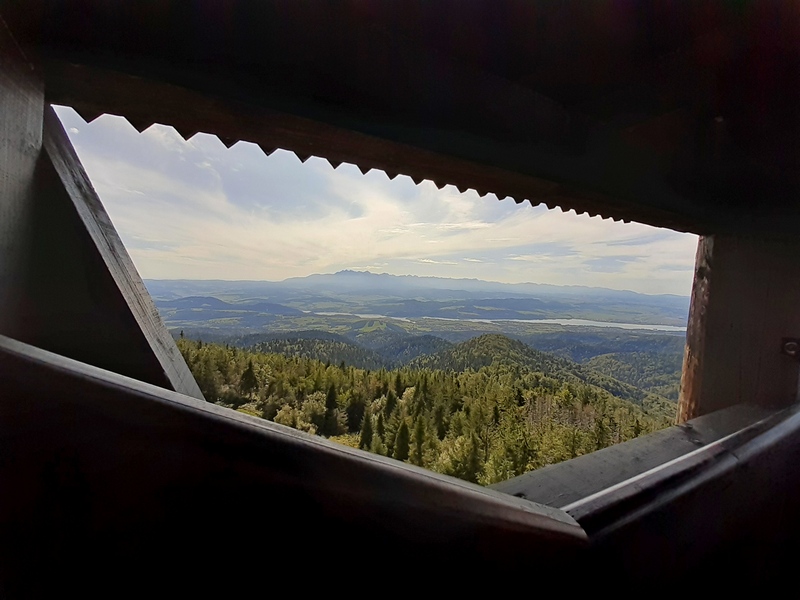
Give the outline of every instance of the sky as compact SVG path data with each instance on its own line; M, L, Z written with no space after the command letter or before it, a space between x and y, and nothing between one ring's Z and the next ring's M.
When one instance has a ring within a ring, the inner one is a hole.
M468 191L462 194L451 185L439 190L428 180L418 185L402 174L391 182L383 172L374 170L364 175L353 165L343 164L334 170L327 161L312 156L304 164L292 153L279 150L268 157L255 145L241 141L228 149L214 136L199 133L186 142L172 127L154 125L140 134L123 118L105 115L87 124L71 108L57 107L57 112L94 186L142 278L151 279L277 280L347 269L404 275L474 278L511 283L525 282L594 286L656 294L666 293L684 295L690 294L697 237L635 223L625 224L532 205Z

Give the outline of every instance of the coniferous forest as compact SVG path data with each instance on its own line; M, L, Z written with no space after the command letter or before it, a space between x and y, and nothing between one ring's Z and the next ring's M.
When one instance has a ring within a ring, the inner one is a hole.
M414 357L398 368L361 368L296 353L272 351L288 347L274 344L250 349L180 338L179 347L207 400L242 412L345 444L484 485L502 481L530 470L579 456L671 425L676 405L651 391L614 378L603 372L533 348L501 335L485 335Z

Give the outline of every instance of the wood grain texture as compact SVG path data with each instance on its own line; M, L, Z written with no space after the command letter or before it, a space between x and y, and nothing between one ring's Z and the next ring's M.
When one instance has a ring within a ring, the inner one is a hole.
M785 406L798 400L799 362L780 353L782 337L800 337L800 263L797 259L800 252L800 244L794 239L769 239L757 237L716 235L699 239L679 405L679 422L744 402L758 403L767 406Z
M35 290L35 313L30 315L29 323L43 322L34 339L47 340L43 346L90 362L201 399L202 394L159 315L146 289L52 108L45 111L44 146L47 156L39 167L39 194L47 198L47 206L38 205L37 232L42 239L38 246L47 245L51 255L37 260L35 272L29 274L28 290ZM59 296L52 280L41 281L40 271L50 271L51 278L59 280L67 294ZM69 314L70 325L56 315ZM58 239L63 247L59 248L49 238ZM82 294L80 306L73 298ZM62 216L54 220L53 215L59 211Z
M31 229L30 215L35 169L42 143L42 119L44 104L43 81L39 72L6 27L6 23L0 17L0 332L15 336L19 331L19 312L24 306L26 298L20 293L21 283L26 271L25 256L30 243Z

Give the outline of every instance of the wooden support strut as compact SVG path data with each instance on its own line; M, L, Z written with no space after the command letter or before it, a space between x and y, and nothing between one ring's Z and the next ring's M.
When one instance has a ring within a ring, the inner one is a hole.
M42 72L25 52L0 18L0 333L50 351L198 398L203 396L164 325L52 108L46 107Z
M39 261L40 271L46 270L79 295L83 289L81 283L90 289L80 303L72 303L73 328L64 330L70 349L78 338L82 347L64 353L99 366L201 399L202 393L164 324L119 236L94 189L53 109L49 107L45 110L43 143L46 153L37 172L37 184L40 194L49 200L40 210L43 214L41 220L56 238L66 245L67 254L77 255L59 259L59 271L71 267L74 281L53 272L46 260ZM39 306L40 312L48 314L65 310L49 302ZM55 224L52 214L60 209L65 217ZM70 299L59 298L56 302L69 304ZM43 199L37 199L36 206L45 204ZM38 293L40 299L47 293ZM79 256L80 265L74 260Z
M758 237L713 235L699 239L677 421L682 422L744 401L769 406L785 406L797 401L800 364L795 357L782 352L784 338L800 337L800 280L800 244L797 240Z

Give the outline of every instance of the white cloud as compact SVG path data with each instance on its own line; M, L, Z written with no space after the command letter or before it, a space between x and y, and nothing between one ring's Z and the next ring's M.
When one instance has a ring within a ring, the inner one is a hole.
M697 237L635 224L625 224L494 199L493 195L480 199L474 191L461 194L450 185L439 191L430 181L416 186L405 176L392 181L375 170L364 176L352 165L342 165L335 171L323 160L312 158L304 165L291 154L279 151L267 158L254 145L241 143L228 150L215 137L199 134L186 143L173 129L155 125L141 135L120 118L102 117L86 125L70 109L58 111L97 190L144 278L279 279L318 272L332 272L355 264L374 271L550 283L597 285L656 293L665 292L689 294Z

